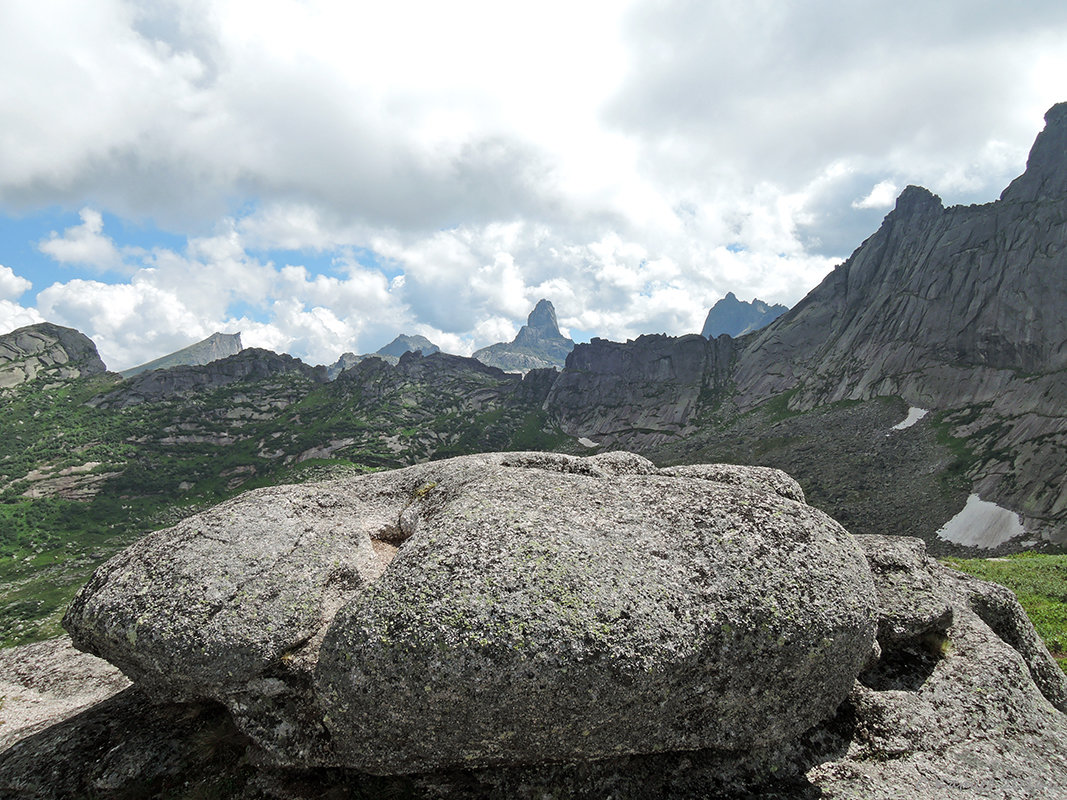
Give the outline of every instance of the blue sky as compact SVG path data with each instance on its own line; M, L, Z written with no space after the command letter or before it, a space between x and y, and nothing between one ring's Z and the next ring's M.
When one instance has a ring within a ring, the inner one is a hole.
M122 370L219 331L242 331L244 342L328 364L345 351L371 352L400 333L421 334L458 354L513 336L539 297L552 299L562 327L578 339L699 331L708 308L726 293L792 305L877 227L905 184L923 184L951 203L990 202L1019 173L1048 106L1067 98L1067 6L1059 2L812 2L569 2L343 3L318 0L54 1L5 5L0 29L0 327L7 330L45 318L91 335L109 366Z

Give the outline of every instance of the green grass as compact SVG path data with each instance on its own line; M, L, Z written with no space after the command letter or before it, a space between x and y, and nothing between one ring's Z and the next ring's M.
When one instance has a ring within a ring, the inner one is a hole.
M1014 592L1036 629L1061 667L1067 673L1067 555L1054 555L1023 553L1000 559L944 559L944 563L975 576L1005 586Z

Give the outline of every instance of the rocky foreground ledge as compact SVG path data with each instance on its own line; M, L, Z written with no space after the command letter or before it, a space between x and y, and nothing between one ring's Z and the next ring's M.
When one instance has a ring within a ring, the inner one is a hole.
M1039 798L1067 794L1067 683L1009 591L944 569L926 556L919 540L853 536L805 501L795 481L773 469L711 465L658 469L641 457L617 452L585 459L538 452L471 456L333 482L256 490L147 537L101 567L73 601L64 623L78 648L109 660L135 685L60 724L23 738L0 755L0 795L32 797L128 796L283 798L339 796L622 798L815 797Z

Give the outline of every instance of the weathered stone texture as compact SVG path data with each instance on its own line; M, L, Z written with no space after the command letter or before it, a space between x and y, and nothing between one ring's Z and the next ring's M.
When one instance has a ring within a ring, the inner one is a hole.
M337 764L379 774L707 748L738 752L789 740L833 713L869 657L875 629L874 597L865 562L848 533L822 513L801 503L785 475L747 470L734 477L728 467L667 474L638 456L614 453L582 459L555 454L518 453L466 457L321 485L258 490L145 539L101 568L73 602L65 622L79 646L103 655L161 699L213 699L226 704L268 759L288 765Z
M0 336L0 389L6 389L45 376L61 380L103 373L107 369L100 357L94 343L78 331L49 323L41 323L21 328Z

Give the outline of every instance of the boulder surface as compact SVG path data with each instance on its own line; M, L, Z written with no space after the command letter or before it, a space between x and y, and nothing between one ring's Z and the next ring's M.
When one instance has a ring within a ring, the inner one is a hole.
M249 493L143 540L101 567L74 601L64 622L78 646L105 657L160 700L222 702L268 763L290 767L338 766L384 775L704 749L735 753L776 748L833 715L871 655L876 628L875 593L865 559L851 536L833 520L802 502L798 486L776 471L699 468L663 471L637 455L614 453L582 458L539 452L471 456L312 486L276 487Z
M803 656L802 623L780 644L773 617L726 604L729 628L685 598L730 589L766 613L799 585L767 591L736 585L743 580L770 581L753 570L735 577L729 544L755 543L751 562L772 571L802 550L814 559L800 571L820 568L812 548L840 532L817 516L811 539L796 537L808 512L793 481L776 471L704 465L659 471L641 458L615 453L588 459L532 454L506 454L441 462L358 480L256 492L160 535L112 563L70 611L81 645L107 650L138 683L71 718L68 702L31 707L17 698L2 721L17 728L0 754L0 796L54 800L92 796L224 796L242 800L313 800L334 796L569 800L845 799L1016 800L1067 796L1067 682L1010 591L948 569L927 556L921 540L881 536L846 537L841 552L864 610L876 605L876 617L861 625L863 662L824 663L815 695L845 691L827 715L794 706L790 682L811 671L801 662L769 680L764 662L783 667L782 653ZM215 585L237 571L249 604L226 593L207 627L184 579ZM70 651L61 641L7 651L20 687L38 691L42 654ZM237 670L223 656L217 669L195 649L220 647L222 633L245 641ZM307 608L288 637L252 608ZM546 731L555 729L577 757L527 761L521 753L549 751ZM641 750L588 757L595 747L633 741L622 721L649 737ZM117 608L117 590L132 592L137 634L130 638ZM153 559L182 565L168 601ZM101 696L122 688L115 680L101 690L96 668L70 676ZM654 750L699 740L749 742L751 746ZM540 491L539 512L522 518L509 515ZM431 742L455 764L429 769ZM348 530L352 550L323 559ZM394 768L386 749L400 748L413 759ZM855 613L814 611L815 624ZM657 696L673 711L673 720L647 703ZM642 564L663 590L636 579ZM597 610L625 617L599 627ZM780 698L784 707L768 710L764 692ZM806 713L820 720L794 736ZM645 507L653 512L645 528L634 522ZM628 691L636 704L624 712L617 705ZM737 711L747 686L749 720ZM567 521L549 525L551 507ZM607 591L613 581L635 597ZM718 536L719 550L699 543ZM165 666L167 645L179 650ZM126 570L132 580L110 584ZM504 565L522 563L519 576Z

